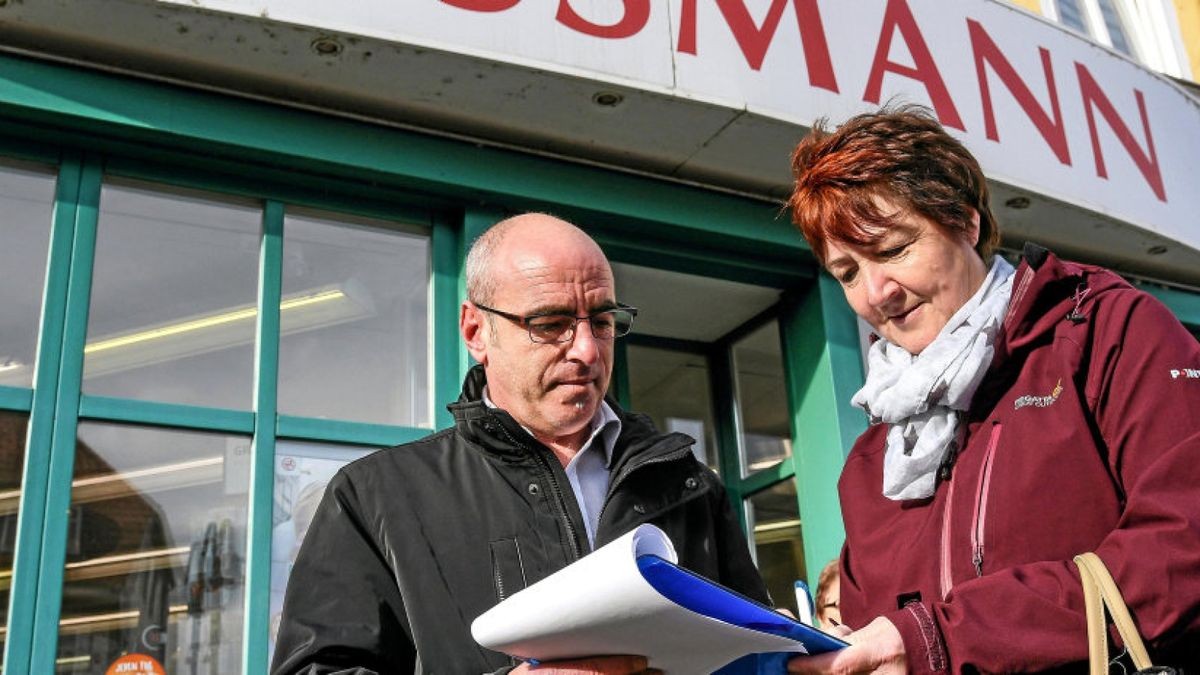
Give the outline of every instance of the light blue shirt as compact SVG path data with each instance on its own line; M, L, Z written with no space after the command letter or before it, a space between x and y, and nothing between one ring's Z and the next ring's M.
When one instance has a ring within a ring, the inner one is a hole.
M568 463L565 470L584 522L589 544L594 547L597 526L608 488L613 451L622 427L620 420L606 402L602 401L590 423L590 434L581 448ZM498 408L489 398L485 385L482 401L490 408ZM532 431L521 425L532 436Z

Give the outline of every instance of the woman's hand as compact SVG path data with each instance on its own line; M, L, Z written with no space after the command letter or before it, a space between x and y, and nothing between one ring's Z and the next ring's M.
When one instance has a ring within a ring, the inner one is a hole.
M788 673L834 673L840 675L855 673L879 673L883 675L902 675L907 672L907 663L903 641L897 628L886 618L878 617L865 627L855 632L848 632L844 626L835 627L846 633L838 635L851 644L846 649L813 656L804 656L791 659L788 664Z

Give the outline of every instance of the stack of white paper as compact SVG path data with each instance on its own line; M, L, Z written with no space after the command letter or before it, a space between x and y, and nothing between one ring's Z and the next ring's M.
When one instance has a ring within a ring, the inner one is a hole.
M649 665L668 673L709 673L747 654L769 652L808 653L803 642L734 625L691 611L664 597L647 582L636 563L639 555L652 554L674 564L678 558L668 537L654 525L643 525L569 566L509 598L476 619L472 626L473 637L483 646L521 658L541 661L588 656L629 654L649 657Z

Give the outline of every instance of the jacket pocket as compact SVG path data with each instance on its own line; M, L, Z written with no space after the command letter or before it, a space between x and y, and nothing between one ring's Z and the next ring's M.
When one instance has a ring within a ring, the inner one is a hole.
M525 588L527 584L526 577L519 544L517 538L496 540L490 543L490 548L494 586L496 593L497 602L502 601L513 594Z

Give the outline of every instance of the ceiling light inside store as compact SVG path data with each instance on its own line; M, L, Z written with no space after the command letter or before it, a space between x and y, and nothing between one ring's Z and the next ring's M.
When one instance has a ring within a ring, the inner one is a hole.
M0 359L0 385L28 386L28 372L29 366L21 361L9 358L10 359Z
M258 314L257 306L247 305L218 312L187 317L167 323L141 327L131 331L101 337L85 344L84 378L88 378L211 352L254 342L253 326ZM284 296L280 304L280 333L286 335L367 318L374 315L374 306L365 290L359 283L351 282L312 289Z
M72 504L79 504L123 497L149 494L163 490L170 490L217 482L224 477L224 457L215 456L162 465L76 478L72 483ZM22 490L17 488L0 492L0 517L17 513ZM5 575L0 570L0 580Z

